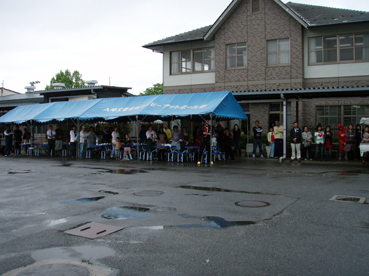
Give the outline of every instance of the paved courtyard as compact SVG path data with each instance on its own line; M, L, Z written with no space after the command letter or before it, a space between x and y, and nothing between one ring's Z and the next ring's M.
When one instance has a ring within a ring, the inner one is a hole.
M284 162L247 158L237 159L233 162L219 162L212 165L197 166L192 163L147 162L143 161L122 162L109 160L65 160L56 158L0 157L0 274L11 275L359 275L369 275L369 205L342 200L334 201L330 200L335 194L369 198L369 167L360 163L316 162ZM122 230L92 239L67 234L64 232L91 222L120 227Z

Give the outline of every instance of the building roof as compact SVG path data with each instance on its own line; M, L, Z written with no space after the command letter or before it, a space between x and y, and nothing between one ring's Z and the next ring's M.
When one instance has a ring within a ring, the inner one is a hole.
M70 88L57 89L43 90L38 90L36 91L42 95L46 94L50 94L61 92L70 92L87 90L89 91L94 90L96 91L106 89L120 90L124 89L123 90L133 89L130 87L121 87L113 86L100 85L96 86L89 86ZM128 96L134 96L134 95L128 92L126 92L124 93Z
M165 44L168 44L181 42L185 42L197 40L203 40L203 39L205 35L212 26L213 25L209 25L201 28L190 31L183 33L182 33L169 37L153 42L147 44L142 47L148 48Z
M359 22L369 22L369 12L335 8L313 5L302 4L291 2L285 4L279 0L272 0L282 8L303 26L307 28L331 25L352 23ZM233 0L215 22L214 24L176 35L143 45L144 48L154 48L162 45L199 40L211 40L220 27L237 7L242 0Z
M19 105L30 104L41 103L44 101L44 97L42 96L37 92L30 92L32 93L20 94L16 94L12 95L4 96L0 98L0 106L1 108L12 107Z
M337 24L342 24L360 22L369 21L369 12L352 10L348 9L344 9L329 7L314 5L303 4L291 2L285 4L294 12L301 17L304 21L308 23L308 27L321 26Z

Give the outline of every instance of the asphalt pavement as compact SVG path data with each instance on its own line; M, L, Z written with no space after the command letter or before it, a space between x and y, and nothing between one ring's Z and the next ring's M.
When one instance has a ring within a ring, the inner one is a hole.
M369 275L368 253L369 249L369 205L358 203L360 197L369 198L369 166L356 162L278 162L278 160L239 157L233 162L224 161L198 166L194 163L131 161L122 162L114 160L74 160L70 159L20 156L16 157L0 157L0 274L9 275L285 275ZM123 228L118 231L92 239L66 234L68 230L75 229L91 222ZM329 200L338 195L337 200Z

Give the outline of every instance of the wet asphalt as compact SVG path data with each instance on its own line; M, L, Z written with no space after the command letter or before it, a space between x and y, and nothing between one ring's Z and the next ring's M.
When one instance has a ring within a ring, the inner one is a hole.
M187 162L182 164L163 162L100 160L77 160L37 157L0 157L0 274L15 275L25 275L38 264L53 263L54 269L61 271L79 264L89 269L91 275L355 275L369 275L369 204L328 200L335 195L344 195L369 198L369 166L360 163L328 162L286 162L280 163L276 160L239 158L232 162L217 162L213 165L197 165ZM90 222L122 227L123 230L93 240L67 234L63 232ZM53 275L49 272L44 268L38 270L39 275Z

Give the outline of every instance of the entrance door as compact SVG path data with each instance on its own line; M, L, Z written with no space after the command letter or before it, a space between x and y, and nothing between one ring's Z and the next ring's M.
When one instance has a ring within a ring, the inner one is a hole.
M280 114L269 114L269 121L268 130L269 132L269 128L275 125L275 121L280 121Z

